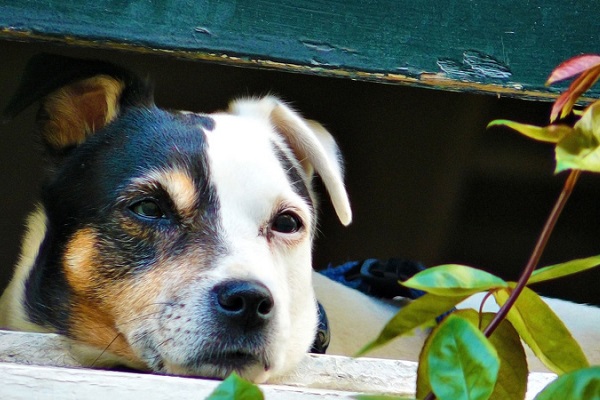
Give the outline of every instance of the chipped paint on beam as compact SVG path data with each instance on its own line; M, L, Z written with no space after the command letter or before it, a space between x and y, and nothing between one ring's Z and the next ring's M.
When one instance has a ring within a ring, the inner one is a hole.
M362 71L340 68L329 68L322 66L302 65L272 60L206 52L162 49L108 41L96 41L69 36L53 36L18 30L3 28L0 32L0 37L9 40L57 43L89 48L108 49L146 54L168 55L172 57L244 67L277 70L296 73L341 78L387 84L394 84L457 92L466 92L518 98L532 100L552 101L559 95L548 91L530 90L524 89L521 84L512 82L496 83L487 83L453 79L443 72L422 72L413 76L408 74ZM591 102L595 98L581 98L581 105Z

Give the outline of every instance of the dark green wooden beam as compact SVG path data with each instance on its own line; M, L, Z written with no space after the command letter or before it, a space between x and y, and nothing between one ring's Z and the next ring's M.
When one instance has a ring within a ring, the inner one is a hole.
M556 95L556 88L546 89L543 84L552 68L565 59L578 54L600 52L600 3L595 1L561 0L532 1L516 0L443 1L413 0L152 0L139 1L118 0L0 0L0 38L11 40L36 40L65 42L77 45L143 51L163 52L182 57L263 68L275 68L298 72L437 88L445 90L482 92L526 98L547 99ZM597 90L590 96L600 97Z

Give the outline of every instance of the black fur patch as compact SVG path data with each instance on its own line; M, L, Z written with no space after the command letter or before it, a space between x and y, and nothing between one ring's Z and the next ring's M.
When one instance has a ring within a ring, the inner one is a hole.
M205 264L212 265L211 260L226 251L219 239L219 202L210 178L205 137L200 126L207 128L214 127L214 121L208 116L173 114L154 107L142 107L126 108L119 117L68 154L42 189L42 203L47 213L48 232L32 271L26 283L26 307L31 321L43 325L51 325L60 332L68 335L69 306L73 292L67 283L62 264L68 242L78 230L91 227L97 235L97 251L101 258L97 290L102 290L102 283L123 279L134 279L135 275L155 266L161 257L175 256L200 242L207 248ZM166 192L160 188L131 193L131 181L157 170L183 170L191 177L197 193L195 217L184 226L174 211L163 221L144 221L131 212L130 206L137 201L154 196L168 207L170 200ZM139 235L135 235L123 228L124 223L134 226Z
M65 278L64 272L61 267L61 255L51 249L57 238L52 228L48 227L45 237L41 245L33 268L25 284L25 295L24 306L30 321L41 326L56 329L59 333L66 334L68 330L68 324L70 317L70 306L68 300L71 294Z

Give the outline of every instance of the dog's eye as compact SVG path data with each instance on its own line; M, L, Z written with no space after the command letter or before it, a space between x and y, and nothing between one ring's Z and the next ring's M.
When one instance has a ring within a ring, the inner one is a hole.
M286 233L286 234L298 232L302 228L302 223L299 217L295 214L291 212L287 211L279 214L275 216L271 223L271 230L281 233Z
M165 218L165 214L160 206L156 201L152 200L146 199L133 204L130 208L134 213L140 216L145 218L156 219Z

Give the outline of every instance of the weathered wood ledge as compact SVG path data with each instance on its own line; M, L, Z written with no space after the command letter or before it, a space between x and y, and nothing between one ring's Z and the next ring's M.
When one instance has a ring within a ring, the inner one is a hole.
M212 380L184 377L165 376L152 374L95 370L83 367L69 354L70 342L61 335L0 331L0 374L2 381L0 388L0 398L19 400L60 398L64 400L75 399L104 399L113 396L123 400L143 398L149 400L171 398L204 398L212 392L219 382ZM381 394L392 394L409 398L414 396L417 364L409 361L309 355L296 370L273 384L260 385L267 399L331 399L352 398L358 393ZM531 399L544 387L555 378L555 374L541 373L531 373L529 379L527 399Z
M254 68L271 69L452 91L483 93L528 99L547 100L554 98L560 89L543 85L550 71L561 62L577 54L597 52L597 32L589 27L596 26L600 2L537 2L480 0L476 2L440 3L423 0L375 0L370 2L333 0L323 1L280 0L248 1L190 2L175 0L156 2L131 2L120 5L110 0L79 2L59 0L28 0L24 1L0 1L0 40L33 41L60 43L72 46L143 52ZM587 94L592 98L599 98L600 92L596 88Z

